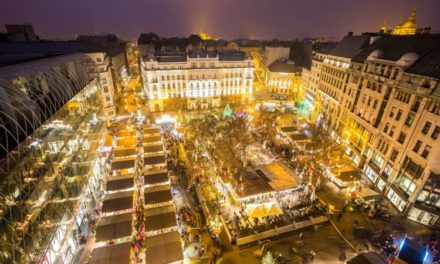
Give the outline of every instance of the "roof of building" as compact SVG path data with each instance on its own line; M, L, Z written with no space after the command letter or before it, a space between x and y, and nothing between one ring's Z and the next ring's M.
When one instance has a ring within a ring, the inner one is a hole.
M183 260L183 255L182 246L180 240L180 235L176 230L171 232L149 237L146 238L146 246L145 257L147 263L156 263L160 264L171 263L177 262Z
M379 59L394 61L399 60L404 54L409 53L416 53L420 57L424 55L440 44L440 35L422 35L406 36L386 35L379 38L375 41L368 47L359 52L353 59L353 61L358 62L364 62L372 52L377 50L382 52Z
M268 70L271 72L272 72L293 73L302 71L301 70L301 67L296 66L295 63L286 61L284 60L277 60L268 66Z
M170 63L179 62L185 62L189 59L206 58L217 58L218 56L219 61L242 61L250 58L248 54L244 52L240 51L230 51L232 50L224 51L200 50L194 50L187 53L176 53L172 54L168 53L156 54L154 56L148 55L145 59L154 59L160 62L172 62Z
M90 259L89 263L94 264L104 264L102 263L111 264L126 264L131 263L130 258L131 243L127 242L125 243L108 245L101 247L95 248L92 253L91 259Z
M162 56L158 56L156 57L159 62L186 62L187 60L187 56L185 55L166 55Z
M311 43L303 42L293 42L290 48L290 52L289 57L290 60L294 61L297 66L304 67L309 69L311 68L312 60L312 45Z
M43 58L59 55L75 53L86 53L99 52L100 50L93 46L86 43L75 41L68 41L60 42L50 41L44 42L22 42L0 43L0 65L7 65Z
M413 53L418 55L418 59L405 71L424 76L428 76L436 78L440 78L440 34L424 34L422 35L402 36L390 35L386 35L378 39L374 42L369 47L364 49L353 58L353 61L361 63L365 61L372 52L376 51L380 51L380 56L378 59L393 61L397 61L402 58L403 55Z
M349 264L384 264L387 262L376 253L374 252L366 252L368 253L363 253L358 255L352 259L347 262Z
M407 72L412 73L419 75L427 76L435 78L440 79L440 44L439 44L429 52L417 60L407 71Z
M0 43L0 53L28 53L57 54L63 54L79 52L98 52L102 50L94 46L84 42L76 41L44 41L40 42L27 42L5 43Z
M335 56L347 58L352 58L359 53L360 50L368 46L369 44L370 39L370 35L366 34L364 35L360 35L356 36L350 35L346 36L337 44L335 48L330 51L329 54Z
M407 263L418 264L422 264L426 262L424 258L426 253L427 248L421 244L416 241L408 239L405 239L402 246L399 254L399 258Z

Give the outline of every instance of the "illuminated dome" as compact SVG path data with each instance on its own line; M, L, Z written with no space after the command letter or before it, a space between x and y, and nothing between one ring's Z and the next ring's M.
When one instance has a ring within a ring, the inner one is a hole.
M401 22L393 29L392 34L395 35L412 35L416 34L417 29L416 16L416 12L417 11L413 10L410 15L406 22L403 23Z
M395 63L399 66L405 68L410 67L419 57L419 55L415 53L411 52L410 53L406 53Z

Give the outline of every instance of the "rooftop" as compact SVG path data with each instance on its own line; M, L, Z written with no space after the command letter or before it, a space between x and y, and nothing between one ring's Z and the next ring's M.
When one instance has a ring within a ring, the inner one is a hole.
M351 35L345 36L329 53L330 55L347 58L352 58L358 54L360 50L368 46L370 41L370 35L366 34L364 35L355 36Z
M216 51L194 50L196 51L191 51L187 53L158 53L153 56L149 55L145 58L148 60L156 60L159 62L165 62L165 63L169 62L173 63L174 62L185 62L189 59L206 58L214 58L212 59L218 58L219 61L242 61L250 58L248 54L244 52L240 51Z
M276 61L271 64L270 64L268 68L270 72L286 73L290 73L301 72L301 67L296 66L295 63L289 61L281 60L276 60Z

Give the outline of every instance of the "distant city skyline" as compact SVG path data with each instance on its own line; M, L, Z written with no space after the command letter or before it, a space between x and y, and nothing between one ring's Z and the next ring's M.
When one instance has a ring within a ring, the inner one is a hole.
M378 0L362 1L341 0L337 1L315 0L308 1L302 0L242 0L238 1L230 0L217 1L211 0L202 1L198 0L168 0L164 1L152 0L130 0L126 1L106 0L89 1L85 0L71 1L48 0L43 1L14 0L3 4L0 13L0 22L3 30L3 24L32 23L39 37L49 39L71 39L77 34L98 34L113 33L125 39L136 39L142 32L154 32L161 36L186 36L192 33L204 31L214 36L227 39L243 38L262 39L280 39L287 40L310 37L322 37L332 40L340 40L349 30L357 33L378 31L381 24L385 21L390 29L402 19L406 20L412 10L417 8L417 22L420 27L430 26L434 33L440 31L440 17L436 13L440 6L440 2L436 0L392 0L382 1Z

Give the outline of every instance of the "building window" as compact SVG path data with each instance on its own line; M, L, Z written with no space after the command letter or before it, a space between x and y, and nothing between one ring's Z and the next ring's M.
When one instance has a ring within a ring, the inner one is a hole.
M393 125L392 127L389 134L390 137L393 137L395 129L395 128Z
M397 141L402 144L403 144L406 138L406 133L402 132L401 132L399 136Z
M398 154L398 150L397 152L394 148L390 156L390 160L394 162L397 158Z
M407 126L411 126L413 122L414 118L411 114L409 114L405 122L405 123Z
M387 176L391 176L390 175L392 172L393 168L392 164L388 163L387 162L386 168L385 166L384 172Z
M396 120L399 121L402 114L402 110L398 110L398 112L396 116Z
M108 93L107 92L109 91L107 86L104 86L104 92Z
M396 108L394 107L393 106L390 112L389 117L392 118L394 117L394 115Z
M389 123L386 123L386 124L383 131L385 132L383 133L387 133L389 128Z
M422 157L427 158L430 152L431 148L431 146L427 145L426 145L424 150L423 151L421 155Z
M414 152L418 153L418 151L419 151L422 144L423 143L419 140L418 139L413 149Z
M102 84L107 84L107 79L106 78L102 78Z
M434 139L437 139L440 133L440 127L438 126L436 126L432 134L431 133L431 137Z
M425 124L422 130L422 133L426 135L429 131L432 124L430 124L432 123L428 121L426 122L425 123Z

